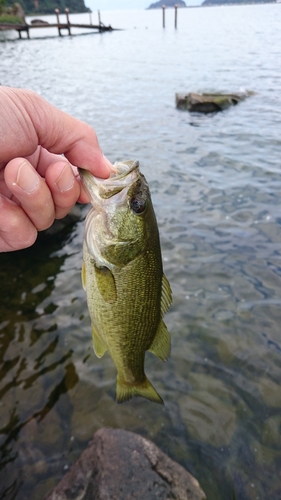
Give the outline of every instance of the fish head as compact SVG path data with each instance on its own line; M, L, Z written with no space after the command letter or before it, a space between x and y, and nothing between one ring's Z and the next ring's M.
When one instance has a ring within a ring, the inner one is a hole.
M145 250L146 242L150 235L151 231L158 231L147 181L139 169L139 161L127 161L114 163L115 171L108 179L99 179L92 176L89 172L80 170L82 181L90 196L93 207L87 217L85 227L85 243L88 251L98 265L107 267L111 269L115 267L122 267L134 259Z

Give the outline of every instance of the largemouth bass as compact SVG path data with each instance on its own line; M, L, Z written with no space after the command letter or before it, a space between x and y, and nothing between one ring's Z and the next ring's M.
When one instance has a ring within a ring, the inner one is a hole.
M92 328L93 347L97 356L101 358L107 349L117 368L116 399L119 404L135 396L141 396L157 403L164 402L147 378L144 371L145 354L147 350L153 353L165 362L170 355L170 336L162 318L172 302L171 288L163 271L158 229L147 181L140 171L138 161L115 162L116 172L107 179L99 179L92 176L88 171L79 169L82 181L91 198L92 207L86 218L83 248L82 282L86 293Z

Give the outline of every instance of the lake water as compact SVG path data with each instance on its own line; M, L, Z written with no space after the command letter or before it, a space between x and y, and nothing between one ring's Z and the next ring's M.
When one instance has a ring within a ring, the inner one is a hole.
M0 84L31 88L60 108L89 123L96 129L104 153L112 160L137 158L149 182L160 229L165 272L172 286L174 302L165 319L172 338L172 355L166 365L150 354L146 359L146 373L166 402L163 408L139 398L119 406L114 402L116 372L110 356L98 360L92 351L90 322L80 278L83 220L89 207L78 208L64 227L58 224L52 233L42 234L33 248L11 254L2 254L0 260L0 448L1 452L0 497L11 500L40 500L58 481L79 456L96 430L103 426L118 427L137 432L150 439L197 477L210 500L260 500L281 498L281 158L280 149L281 71L281 4L184 9L178 11L178 29L174 30L174 11L166 9L166 30L162 29L162 11L101 12L102 22L124 30L111 33L56 37L56 30L31 30L31 40L18 40L15 32L0 33ZM257 93L237 106L219 114L203 116L175 110L175 93L193 91L238 91L242 89L252 90ZM88 14L70 16L73 21L89 22Z

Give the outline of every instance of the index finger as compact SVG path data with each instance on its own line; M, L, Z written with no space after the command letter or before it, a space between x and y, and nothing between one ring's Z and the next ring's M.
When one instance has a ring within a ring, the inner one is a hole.
M4 164L16 157L32 156L39 144L52 153L63 154L72 164L91 171L95 175L101 177L108 177L111 170L111 163L102 153L95 131L87 124L65 113L49 103L36 93L27 90L4 87L0 87L0 99L1 115L5 116L2 130L0 125L0 138L1 160Z

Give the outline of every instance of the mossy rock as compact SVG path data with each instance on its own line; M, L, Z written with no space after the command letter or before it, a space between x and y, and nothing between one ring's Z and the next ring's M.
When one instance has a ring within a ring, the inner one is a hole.
M17 16L6 14L4 14L0 16L0 24L9 25L23 25L25 24L21 18Z
M3 8L0 11L0 23L2 29L5 29L5 25L25 25L26 23L25 18L25 14L21 4L20 4L16 2L16 3L7 7Z

